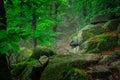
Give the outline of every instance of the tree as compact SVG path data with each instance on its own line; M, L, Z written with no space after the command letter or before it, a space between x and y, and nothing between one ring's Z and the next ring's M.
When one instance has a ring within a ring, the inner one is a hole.
M10 71L8 68L6 56L6 54L4 54L0 53L0 80L11 80ZM6 19L6 15L4 5L4 1L2 0L0 0L0 30L6 30L7 26ZM1 41L0 40L0 42L1 42Z

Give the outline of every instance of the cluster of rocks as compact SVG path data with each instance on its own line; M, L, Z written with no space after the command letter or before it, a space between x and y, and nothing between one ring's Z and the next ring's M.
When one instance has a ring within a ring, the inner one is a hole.
M90 19L90 23L82 29L79 32L77 36L74 37L77 37L77 42L73 41L72 40L72 45L70 45L76 47L72 49L72 52L75 53L102 53L102 52L107 50L112 49L120 45L120 16L118 14L114 13L109 13L107 14L99 15L94 17Z

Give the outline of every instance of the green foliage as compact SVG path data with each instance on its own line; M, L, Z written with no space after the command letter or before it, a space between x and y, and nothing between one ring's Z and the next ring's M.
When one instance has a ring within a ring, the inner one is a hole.
M50 3L52 2L54 4L58 3L59 5L67 3L66 2L66 0L53 1L45 0L44 1L42 0L37 1L31 0L16 0L9 2L10 1L6 1L5 6L6 10L7 22L7 30L1 30L0 33L0 39L1 43L0 48L0 53L5 53L12 49L12 50L17 51L20 49L18 44L21 40L21 39L30 41L30 38L35 38L39 40L41 46L42 45L51 45L51 44L56 42L55 37L55 36L59 34L59 33L53 31L53 29L55 25L54 16L50 16L51 12L50 7L51 7ZM33 29L32 22L34 12L36 15L36 27L37 28ZM0 25L3 25L1 22ZM55 12L55 9L54 10Z
M20 75L27 65L37 63L38 61L38 60L30 58L29 61L25 60L27 61L23 61L21 62L16 64L12 64L11 68L12 67L11 73L12 77L14 77Z

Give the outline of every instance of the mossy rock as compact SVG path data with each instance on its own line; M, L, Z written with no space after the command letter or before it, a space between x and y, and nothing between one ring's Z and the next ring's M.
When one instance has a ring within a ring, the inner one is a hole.
M95 36L90 38L86 41L80 45L81 54L82 53L99 53L106 50L111 49L117 46L118 44L117 40L118 42L118 38L116 34L106 33L108 34L103 34Z
M109 55L105 58L100 61L99 64L105 64L113 62L117 60L120 60L120 50L116 51L113 52L113 53Z
M60 80L91 80L89 76L86 74L84 70L82 70L75 68L70 68L72 67L68 68L64 74L63 79Z
M92 25L90 24L86 26L82 29L79 31L78 36L77 34L79 44L83 43L85 41L91 37L96 36L94 35L98 35L106 31L105 30L102 26L105 24L102 23L100 24Z
M50 60L49 64L48 65L45 69L41 77L41 80L64 80L62 79L66 76L64 74L69 67L72 67L81 69L85 69L89 66L91 66L91 65L96 63L98 59L98 54L97 56L95 55L88 54L84 55L83 54L79 55L75 54L77 55L73 54L70 54L72 55L59 55L55 56L51 59Z
M119 24L117 29L118 39L118 45L120 45L120 24Z
M38 61L34 59L30 59L29 61L23 61L16 64L12 64L11 76L12 75L14 77L20 75L27 65L29 65L33 63L36 63Z
M71 42L73 38L77 36L78 35L78 31L74 33L69 37L69 42Z
M23 47L21 47L19 52L18 50L18 53L16 55L16 59L17 63L24 61L29 59L33 52L32 48L28 48L30 49Z
M51 55L56 55L57 53L51 49L46 47L37 47L36 51L32 54L31 58L39 59L40 57L44 55L48 57L53 56Z
M103 23L108 21L114 18L115 14L116 13L105 13L107 14L103 14L97 15L90 19L90 23L92 24Z
M112 20L111 20L105 23L106 24L102 27L104 28L106 32L114 31L117 30L118 24L119 26L120 20L118 19L114 19Z

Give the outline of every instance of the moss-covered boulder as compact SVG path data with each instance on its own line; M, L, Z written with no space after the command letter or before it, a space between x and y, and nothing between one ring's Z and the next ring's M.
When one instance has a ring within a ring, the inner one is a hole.
M90 38L86 41L80 45L80 49L81 53L98 53L112 48L116 47L118 44L117 42L118 38L115 32L111 33L107 33L95 36Z
M99 64L108 64L117 60L120 60L120 51L118 50L119 51L115 51L110 54L112 55L109 55L99 61Z
M84 27L84 28L80 30L77 36L78 37L78 41L79 45L85 41L89 38L91 37L102 33L106 31L105 30L102 26L105 24L98 24L94 25L90 24Z
M109 20L113 19L115 15L115 13L107 13L105 14L97 15L90 19L90 23L92 24L103 23L108 21Z
M31 63L27 65L23 71L20 76L20 80L39 80L42 73L45 67L47 66L48 62L48 57L47 56L43 56L38 60L40 61L36 60L35 62L31 62Z
M36 51L31 55L31 58L38 59L42 56L44 55L48 57L49 57L56 54L56 52L49 48L45 47L37 47Z
M44 72L43 72L40 80L64 80L65 76L66 76L65 74L67 69L71 67L82 69L84 69L91 65L96 63L100 56L93 54L88 54L84 55L84 54L79 55L81 54L77 55L78 54L74 55L76 54L73 54L69 55L60 55L54 56L54 57L50 59L50 61L48 65L45 69ZM77 80L79 79L74 79Z
M40 75L41 75L44 69L48 63L48 61L49 61L47 56L43 56L38 60L34 59L30 59L27 61L23 61L19 63L15 64L12 65L11 75L12 75L13 80L39 80L40 79Z
M111 19L113 20L109 20L108 23L107 21L103 27L104 28L106 32L114 31L117 30L118 24L119 26L120 20L118 19Z
M12 68L11 73L12 77L14 77L18 75L20 75L27 65L28 64L30 64L26 61L24 61L16 64L12 64L11 67Z
M60 80L91 80L89 76L84 72L86 71L79 69L70 67L68 68L67 68L65 73L64 74L62 79Z
M29 65L33 64L37 62L37 60L33 59L28 60L30 61L24 61L14 64L12 64L11 69L12 67L11 73L13 80L16 80L16 78L20 79L20 76L23 72L25 68Z
M88 71L88 75L89 73L92 77L93 78L103 78L111 75L112 73L109 68L108 66L104 65L99 65L92 67L91 70Z

